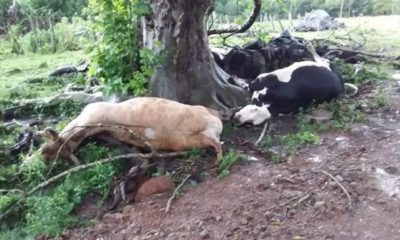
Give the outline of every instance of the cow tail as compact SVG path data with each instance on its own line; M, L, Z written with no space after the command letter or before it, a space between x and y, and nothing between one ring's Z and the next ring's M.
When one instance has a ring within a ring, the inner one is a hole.
M346 90L345 91L345 97L348 98L354 97L358 92L358 87L353 84L349 83L345 83L344 85L345 85L345 90L346 88L353 90L352 91L349 95Z

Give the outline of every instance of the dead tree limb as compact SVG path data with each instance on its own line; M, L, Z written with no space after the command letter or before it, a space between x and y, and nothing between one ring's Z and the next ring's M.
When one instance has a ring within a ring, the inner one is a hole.
M254 7L252 12L246 23L239 28L216 29L209 30L208 33L209 37L211 35L219 34L232 33L228 36L230 36L237 33L242 33L246 31L253 25L261 11L261 5L262 7L261 0L253 0Z
M381 54L377 54L361 51L348 49L336 48L329 48L327 53L324 54L324 56L326 56L336 52L343 53L348 53L356 55L362 55L370 57L381 58L392 58L389 56Z
M175 199L178 194L180 189L183 187L186 182L191 176L192 175L186 175L188 176L184 179L183 180L180 184L180 185L176 187L172 195L168 200L167 205L165 211L167 213L169 212L171 204L173 200L174 199Z

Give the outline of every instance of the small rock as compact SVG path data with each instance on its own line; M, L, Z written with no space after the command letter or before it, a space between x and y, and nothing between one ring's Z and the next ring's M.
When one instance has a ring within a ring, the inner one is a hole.
M218 223L219 222L222 220L222 217L220 216L216 216L215 219Z
M392 166L388 166L390 167L386 167L384 170L385 172L392 175L396 175L400 173L399 172L397 168Z
M342 176L340 175L336 175L335 177L339 182L343 182L344 180Z
M259 232L265 232L267 230L267 226L258 224L255 228L255 230L257 230Z
M273 216L274 215L271 211L267 211L264 213L264 217L268 220L270 220Z
M196 222L197 225L200 229L204 224L204 222L200 220Z
M248 220L245 218L241 218L240 223L242 225L247 225L248 224Z
M200 232L200 237L203 239L208 239L209 237L210 236L208 231L206 230L204 230Z
M336 166L332 165L328 167L328 170L332 172L339 170L338 169Z
M257 184L256 189L259 191L263 191L268 189L270 184L266 183L262 183L258 185Z
M135 201L138 201L143 199L153 194L162 193L172 192L174 190L175 186L174 182L170 176L163 176L159 177L155 177L148 180L143 183L139 188L135 196Z
M319 201L315 203L314 206L316 208L320 208L324 206L325 204L325 202L323 201Z
M333 115L333 112L317 108L319 109L314 110L311 114L306 116L306 119L310 121L314 121L318 123L322 123L331 120Z

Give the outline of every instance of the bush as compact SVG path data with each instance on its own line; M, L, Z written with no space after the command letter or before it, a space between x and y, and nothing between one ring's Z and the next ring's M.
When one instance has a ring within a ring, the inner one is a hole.
M96 32L102 32L102 37L94 45L94 61L97 67L91 69L90 73L102 79L106 85L106 93L110 94L114 92L128 94L143 95L146 90L147 79L152 75L154 65L162 61L162 57L153 55L151 51L147 49L142 49L139 43L140 36L138 27L140 18L150 10L149 6L142 0L92 0L89 6L92 11L92 15L95 16L93 26Z
M81 18L75 17L70 20L64 18L59 22L55 24L54 29L36 29L26 34L17 41L22 43L22 47L25 52L34 52L47 53L79 50L84 48L94 41L94 34L90 30L89 24Z
M121 170L120 164L116 162L102 165L97 165L91 168L74 173L33 195L28 197L20 212L13 212L12 216L1 223L1 229L0 238L7 236L7 239L18 239L31 238L40 235L55 236L61 232L67 227L76 225L79 221L77 217L71 214L72 212L86 194L90 192L97 192L106 198L115 175ZM14 174L19 174L18 182L8 182L9 185L26 191L31 189L50 177L63 171L68 167L64 162L58 162L54 165L50 166L45 164L40 156L34 156L29 159L23 160ZM116 152L104 147L88 144L79 151L78 155L85 163L92 162L107 157ZM10 192L7 194L0 193L0 210L2 211L9 208L11 204L21 199L22 195L18 192Z

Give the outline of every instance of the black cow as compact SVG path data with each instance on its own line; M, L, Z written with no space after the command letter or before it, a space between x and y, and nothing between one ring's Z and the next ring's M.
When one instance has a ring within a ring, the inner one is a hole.
M297 112L301 108L305 108L309 106L313 103L317 104L339 98L345 95L345 84L343 80L327 59L319 58L314 61L305 61L297 62L285 68L279 69L269 73L260 74L255 80L248 84L241 82L237 82L238 85L247 89L253 93L251 103L243 108L233 116L241 124L249 122L255 125L261 124L272 116ZM346 84L356 92L358 88L351 84Z
M304 39L292 37L288 31L284 31L279 37L273 39L267 44L261 40L257 40L249 43L242 47L236 47L232 49L222 58L217 52L213 52L214 57L218 65L225 71L231 75L234 75L246 79L254 79L261 73L275 70L279 68L286 67L297 61L305 60L310 57L304 44Z

